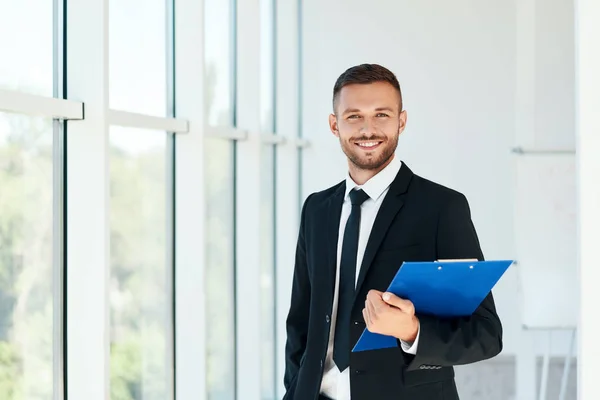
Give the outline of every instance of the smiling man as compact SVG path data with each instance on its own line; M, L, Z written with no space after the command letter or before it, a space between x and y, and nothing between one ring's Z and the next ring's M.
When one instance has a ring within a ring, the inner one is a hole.
M302 209L287 330L285 384L287 400L327 399L340 400L404 399L413 400L454 400L459 398L454 380L454 366L476 362L496 356L502 350L502 327L491 292L471 317L457 319L443 319L415 312L412 302L384 292L403 261L432 261L438 259L483 258L477 235L471 219L469 205L464 195L418 176L395 156L399 135L404 131L407 119L399 83L393 73L380 65L366 64L350 68L338 78L333 91L333 112L329 118L330 129L338 139L348 161L348 172L345 179L329 189L308 196ZM352 348L365 329L397 338L397 348L351 353Z

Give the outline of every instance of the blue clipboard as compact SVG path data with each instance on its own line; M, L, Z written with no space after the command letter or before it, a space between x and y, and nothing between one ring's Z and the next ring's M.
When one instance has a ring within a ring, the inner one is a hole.
M439 317L460 317L472 315L509 267L514 262L509 260L479 261L475 260L442 260L434 262L404 262L386 291L413 302L417 313L431 315ZM395 337L373 333L365 329L351 352L398 347L398 343Z

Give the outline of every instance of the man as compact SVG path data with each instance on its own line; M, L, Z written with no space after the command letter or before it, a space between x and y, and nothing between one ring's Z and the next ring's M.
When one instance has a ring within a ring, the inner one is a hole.
M347 70L338 78L333 90L333 113L329 119L331 132L337 137L348 160L348 174L345 180L326 190L312 194L306 199L302 211L287 329L285 384L287 400L333 399L338 400L408 399L413 400L445 400L458 399L453 366L475 362L496 356L502 349L502 328L491 292L473 315L467 318L447 319L416 313L411 302L384 292L403 261L432 261L437 259L484 258L471 219L469 205L464 195L418 176L394 156L399 136L405 128L408 113L403 109L400 86L393 73L379 65L360 65ZM351 353L352 348L365 328L373 332L397 337L397 348Z

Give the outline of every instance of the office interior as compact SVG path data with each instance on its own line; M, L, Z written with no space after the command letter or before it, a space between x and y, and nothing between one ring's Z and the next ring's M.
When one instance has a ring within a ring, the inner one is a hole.
M595 378L600 347L596 304L600 303L594 272L600 228L600 125L597 115L600 105L599 3L593 0L483 2L475 0L440 1L342 0L4 0L0 4L0 396L3 400L182 400L271 400L283 398L285 320L288 309L300 210L306 196L344 180L348 164L327 124L334 81L347 67L363 63L378 63L392 70L399 79L409 120L395 154L417 174L465 193L486 259L516 260L493 290L504 328L504 349L495 359L456 368L457 386L463 400L598 399L600 394Z

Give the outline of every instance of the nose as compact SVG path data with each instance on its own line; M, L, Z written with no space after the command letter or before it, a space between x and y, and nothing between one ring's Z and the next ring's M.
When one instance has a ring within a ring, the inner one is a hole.
M375 131L375 125L372 119L370 118L364 118L364 122L362 125L361 130L361 134L362 134L368 137L370 136L374 136L376 132Z

